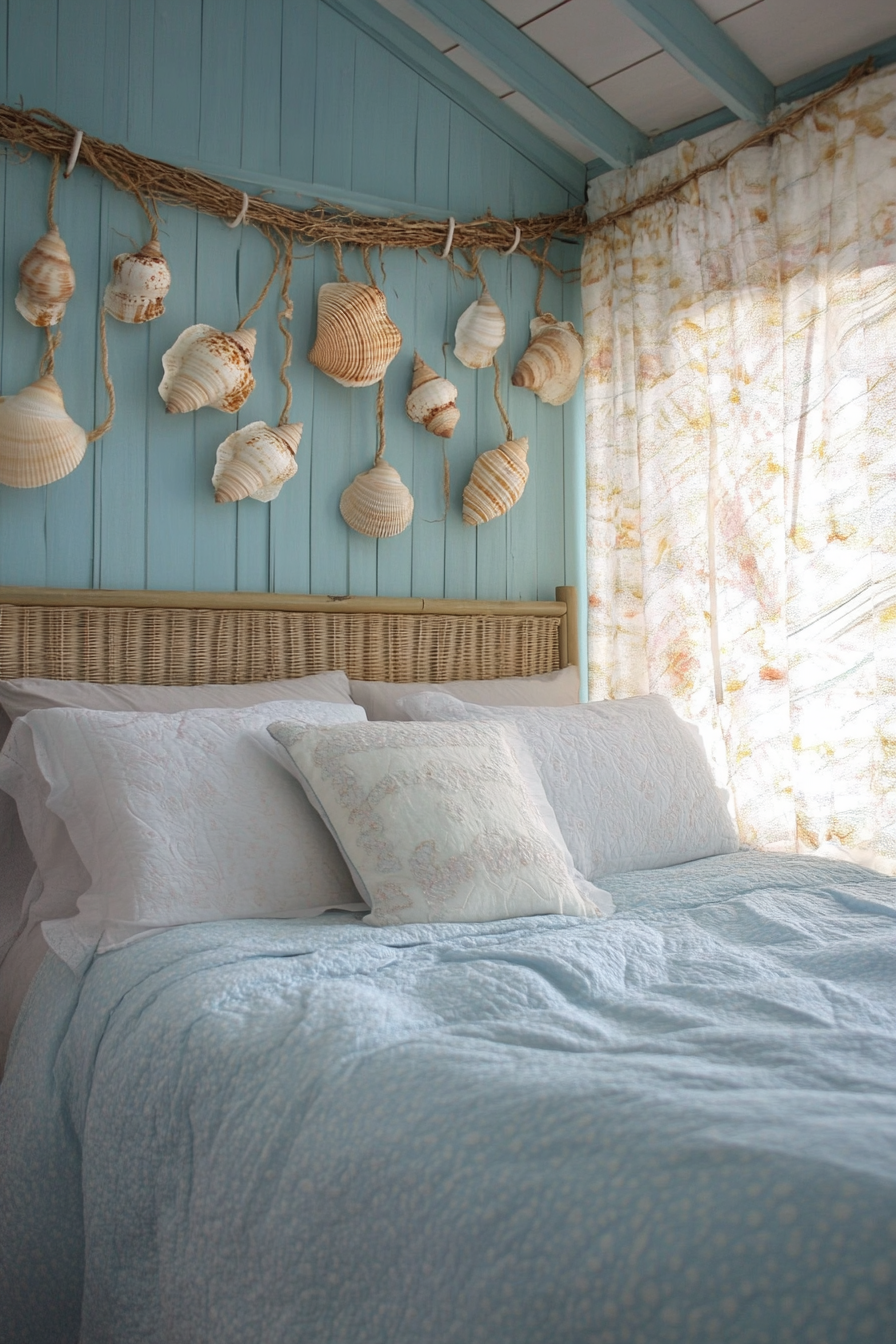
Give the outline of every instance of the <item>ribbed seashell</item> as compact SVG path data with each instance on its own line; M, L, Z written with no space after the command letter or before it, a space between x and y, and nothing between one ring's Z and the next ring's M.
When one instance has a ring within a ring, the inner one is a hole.
M121 321L134 324L150 321L164 313L164 299L170 289L171 277L169 268L157 241L153 238L137 252L117 255L112 261L113 275L104 292L104 306L107 312Z
M485 288L479 298L464 311L456 325L454 353L457 359L468 368L475 369L487 367L493 363L494 355L504 340L506 328L504 316L486 288Z
M428 431L442 438L451 438L460 416L455 403L459 391L450 381L440 376L415 353L414 358L412 389L406 400L407 415L414 421L423 424Z
M366 387L379 382L401 346L402 334L387 315L385 295L376 286L352 282L323 283L318 294L317 329L315 342L308 356L310 362L344 387Z
M571 322L560 322L547 313L533 319L530 323L530 343L517 365L512 377L512 385L533 390L544 403L560 406L572 397L582 369L584 354L584 341Z
M474 526L489 521L507 512L521 497L529 475L529 469L526 459L529 447L528 438L523 437L506 441L496 448L480 455L475 462L470 480L463 492L463 523Z
M75 469L84 457L87 444L86 432L66 414L60 386L49 373L11 397L0 398L0 483L12 487L21 488L41 486L62 478Z
M251 370L251 360L255 350L256 334L252 328L226 333L204 324L197 324L185 330L170 349L161 356L165 375L158 389L169 413L182 413L192 411L206 405L229 412L235 412L243 405L255 386Z
M44 327L56 325L61 321L66 304L75 291L75 276L66 247L55 225L44 234L22 260L19 267L20 287L15 299L15 305L19 313L33 326Z
M344 520L351 528L365 535L378 538L388 538L399 534L410 524L414 509L414 499L395 469L384 460L367 471L358 475L343 492L340 501L340 511Z
M295 456L304 426L298 422L273 428L260 421L248 425L230 435L218 448L215 469L212 479L216 503L236 502L246 497L268 503L278 495L283 484L297 472Z

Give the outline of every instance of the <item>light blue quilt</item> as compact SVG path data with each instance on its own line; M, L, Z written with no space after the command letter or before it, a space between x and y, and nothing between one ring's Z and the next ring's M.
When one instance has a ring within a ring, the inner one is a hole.
M96 959L81 979L49 955L21 1016L0 1095L0 1338L7 1344L136 1344L709 1344L894 1344L896 1324L896 883L845 864L746 853L608 880L620 912L606 921L550 916L487 924L370 929L344 916L317 923L245 922L179 928Z

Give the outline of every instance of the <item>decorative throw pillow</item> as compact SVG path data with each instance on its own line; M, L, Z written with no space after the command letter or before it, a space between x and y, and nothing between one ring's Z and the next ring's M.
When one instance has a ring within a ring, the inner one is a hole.
M407 721L409 717L399 706L399 701L408 695L430 691L448 694L467 702L486 705L557 706L579 703L580 676L578 667L570 666L549 673L525 677L509 677L479 680L462 680L443 683L400 683L350 680L351 700L364 707L369 721Z

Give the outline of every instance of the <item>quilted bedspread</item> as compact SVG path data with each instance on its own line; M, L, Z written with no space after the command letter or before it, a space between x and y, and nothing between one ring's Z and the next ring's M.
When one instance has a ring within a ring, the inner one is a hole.
M0 1097L0 1337L3 1341L188 1344L646 1344L887 1342L896 1340L896 883L848 865L746 853L607 880L619 912L605 921L549 916L486 924L369 928L346 916L304 923L248 921L177 929L96 958L80 977L48 955L20 1019Z

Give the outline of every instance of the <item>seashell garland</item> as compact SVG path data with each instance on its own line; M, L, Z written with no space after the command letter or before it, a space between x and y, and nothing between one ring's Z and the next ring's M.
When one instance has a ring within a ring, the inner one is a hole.
M169 268L157 241L153 238L135 253L120 254L113 259L113 276L106 287L103 300L106 311L120 321L134 324L150 321L164 313L164 300L170 288L171 276Z
M251 363L256 341L255 330L247 329L226 333L204 324L197 324L185 330L170 349L161 357L165 374L158 389L169 413L186 413L207 405L229 412L235 412L243 405L255 386Z
M323 284L319 290L316 338L308 357L312 364L345 387L365 387L381 381L386 369L401 347L401 333L388 316L384 293L374 286L350 281Z
M344 520L350 527L366 536L384 538L396 536L410 524L414 509L413 497L396 470L383 459L369 470L358 475L343 492L340 501L340 511Z
M212 478L216 503L236 502L246 497L268 503L278 495L283 484L297 472L295 455L301 439L303 424L297 423L272 428L260 421L248 425L230 435L217 449L216 467Z
M42 327L54 326L61 321L67 301L72 297L75 289L75 275L67 250L54 223L21 261L19 269L20 287L15 299L15 305L19 313L33 326Z
M558 322L549 312L534 318L530 324L530 343L517 365L512 377L512 385L533 390L543 402L552 405L563 405L573 395L583 365L584 341L571 322Z
M54 377L48 373L15 395L0 399L0 482L15 489L41 486L62 478L75 469L84 457L87 441L86 433L66 413L60 388Z
M415 353L411 391L406 400L407 414L412 421L423 424L428 431L442 438L451 438L461 415L455 404L459 391L450 381L441 377Z
M509 439L495 449L484 453L477 458L469 482L463 492L463 522L468 525L477 526L507 512L521 497L529 475L529 469L526 459L529 447L528 438Z
M492 364L496 352L503 342L506 329L504 316L486 288L479 298L465 310L457 322L454 353L457 359L468 368L475 369L487 367Z

